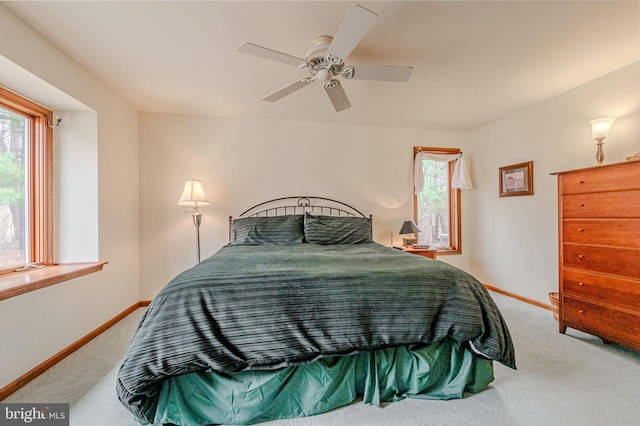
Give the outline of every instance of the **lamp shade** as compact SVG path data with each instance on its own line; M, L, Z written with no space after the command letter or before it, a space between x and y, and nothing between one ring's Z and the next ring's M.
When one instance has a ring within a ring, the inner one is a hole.
M592 130L592 134L594 139L606 138L607 137L612 125L616 118L599 118L597 119L591 120Z
M177 205L193 207L205 206L210 204L206 197L202 181L196 180L186 180L183 191L181 196Z
M411 220L407 221L404 221L400 231L399 230L399 234L407 234L420 232L420 230L415 223Z

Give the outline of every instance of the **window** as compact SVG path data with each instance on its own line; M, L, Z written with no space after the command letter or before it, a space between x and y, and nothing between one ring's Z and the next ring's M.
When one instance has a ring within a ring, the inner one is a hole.
M53 112L0 87L0 274L10 273L32 264L42 264L49 265L53 263L52 240L52 130L48 124Z
M416 155L420 153L447 155L454 155L462 153L459 149L443 148L414 147L414 158L416 162L421 161L421 167L416 167L414 176L416 187L416 193L414 197L414 211L415 221L420 231L418 235L418 244L430 246L437 249L439 253L461 253L460 200L460 189L452 188L455 160L435 160Z

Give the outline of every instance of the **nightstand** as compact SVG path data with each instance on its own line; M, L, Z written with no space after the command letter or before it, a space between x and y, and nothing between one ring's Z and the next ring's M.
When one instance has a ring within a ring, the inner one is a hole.
M435 260L437 255L437 251L436 250L428 249L414 248L410 246L406 246L402 248L406 252L414 254L433 259Z

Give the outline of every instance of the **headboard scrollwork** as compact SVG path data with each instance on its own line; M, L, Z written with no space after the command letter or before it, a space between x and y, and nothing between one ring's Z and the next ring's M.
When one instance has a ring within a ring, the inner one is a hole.
M266 201L258 204L242 212L238 217L277 216L293 214L303 214L307 212L314 213L325 214L335 216L352 216L367 217L358 210L348 204L328 198L311 196L294 196L290 197L284 197Z
M278 216L299 214L312 213L323 215L336 216L368 217L354 207L346 203L329 198L314 196L291 196L273 199L254 205L237 216L240 218L266 216ZM229 215L229 235L231 233L233 217Z

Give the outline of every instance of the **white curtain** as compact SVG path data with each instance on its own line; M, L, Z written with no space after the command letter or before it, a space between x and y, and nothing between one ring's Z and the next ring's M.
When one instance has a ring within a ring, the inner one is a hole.
M455 189L468 190L473 189L473 186L470 177L469 169L465 161L462 153L456 154L444 154L419 151L416 155L414 161L414 188L415 194L419 194L422 190L424 185L423 162L425 159L429 160L445 162L455 161L452 181L451 186Z

